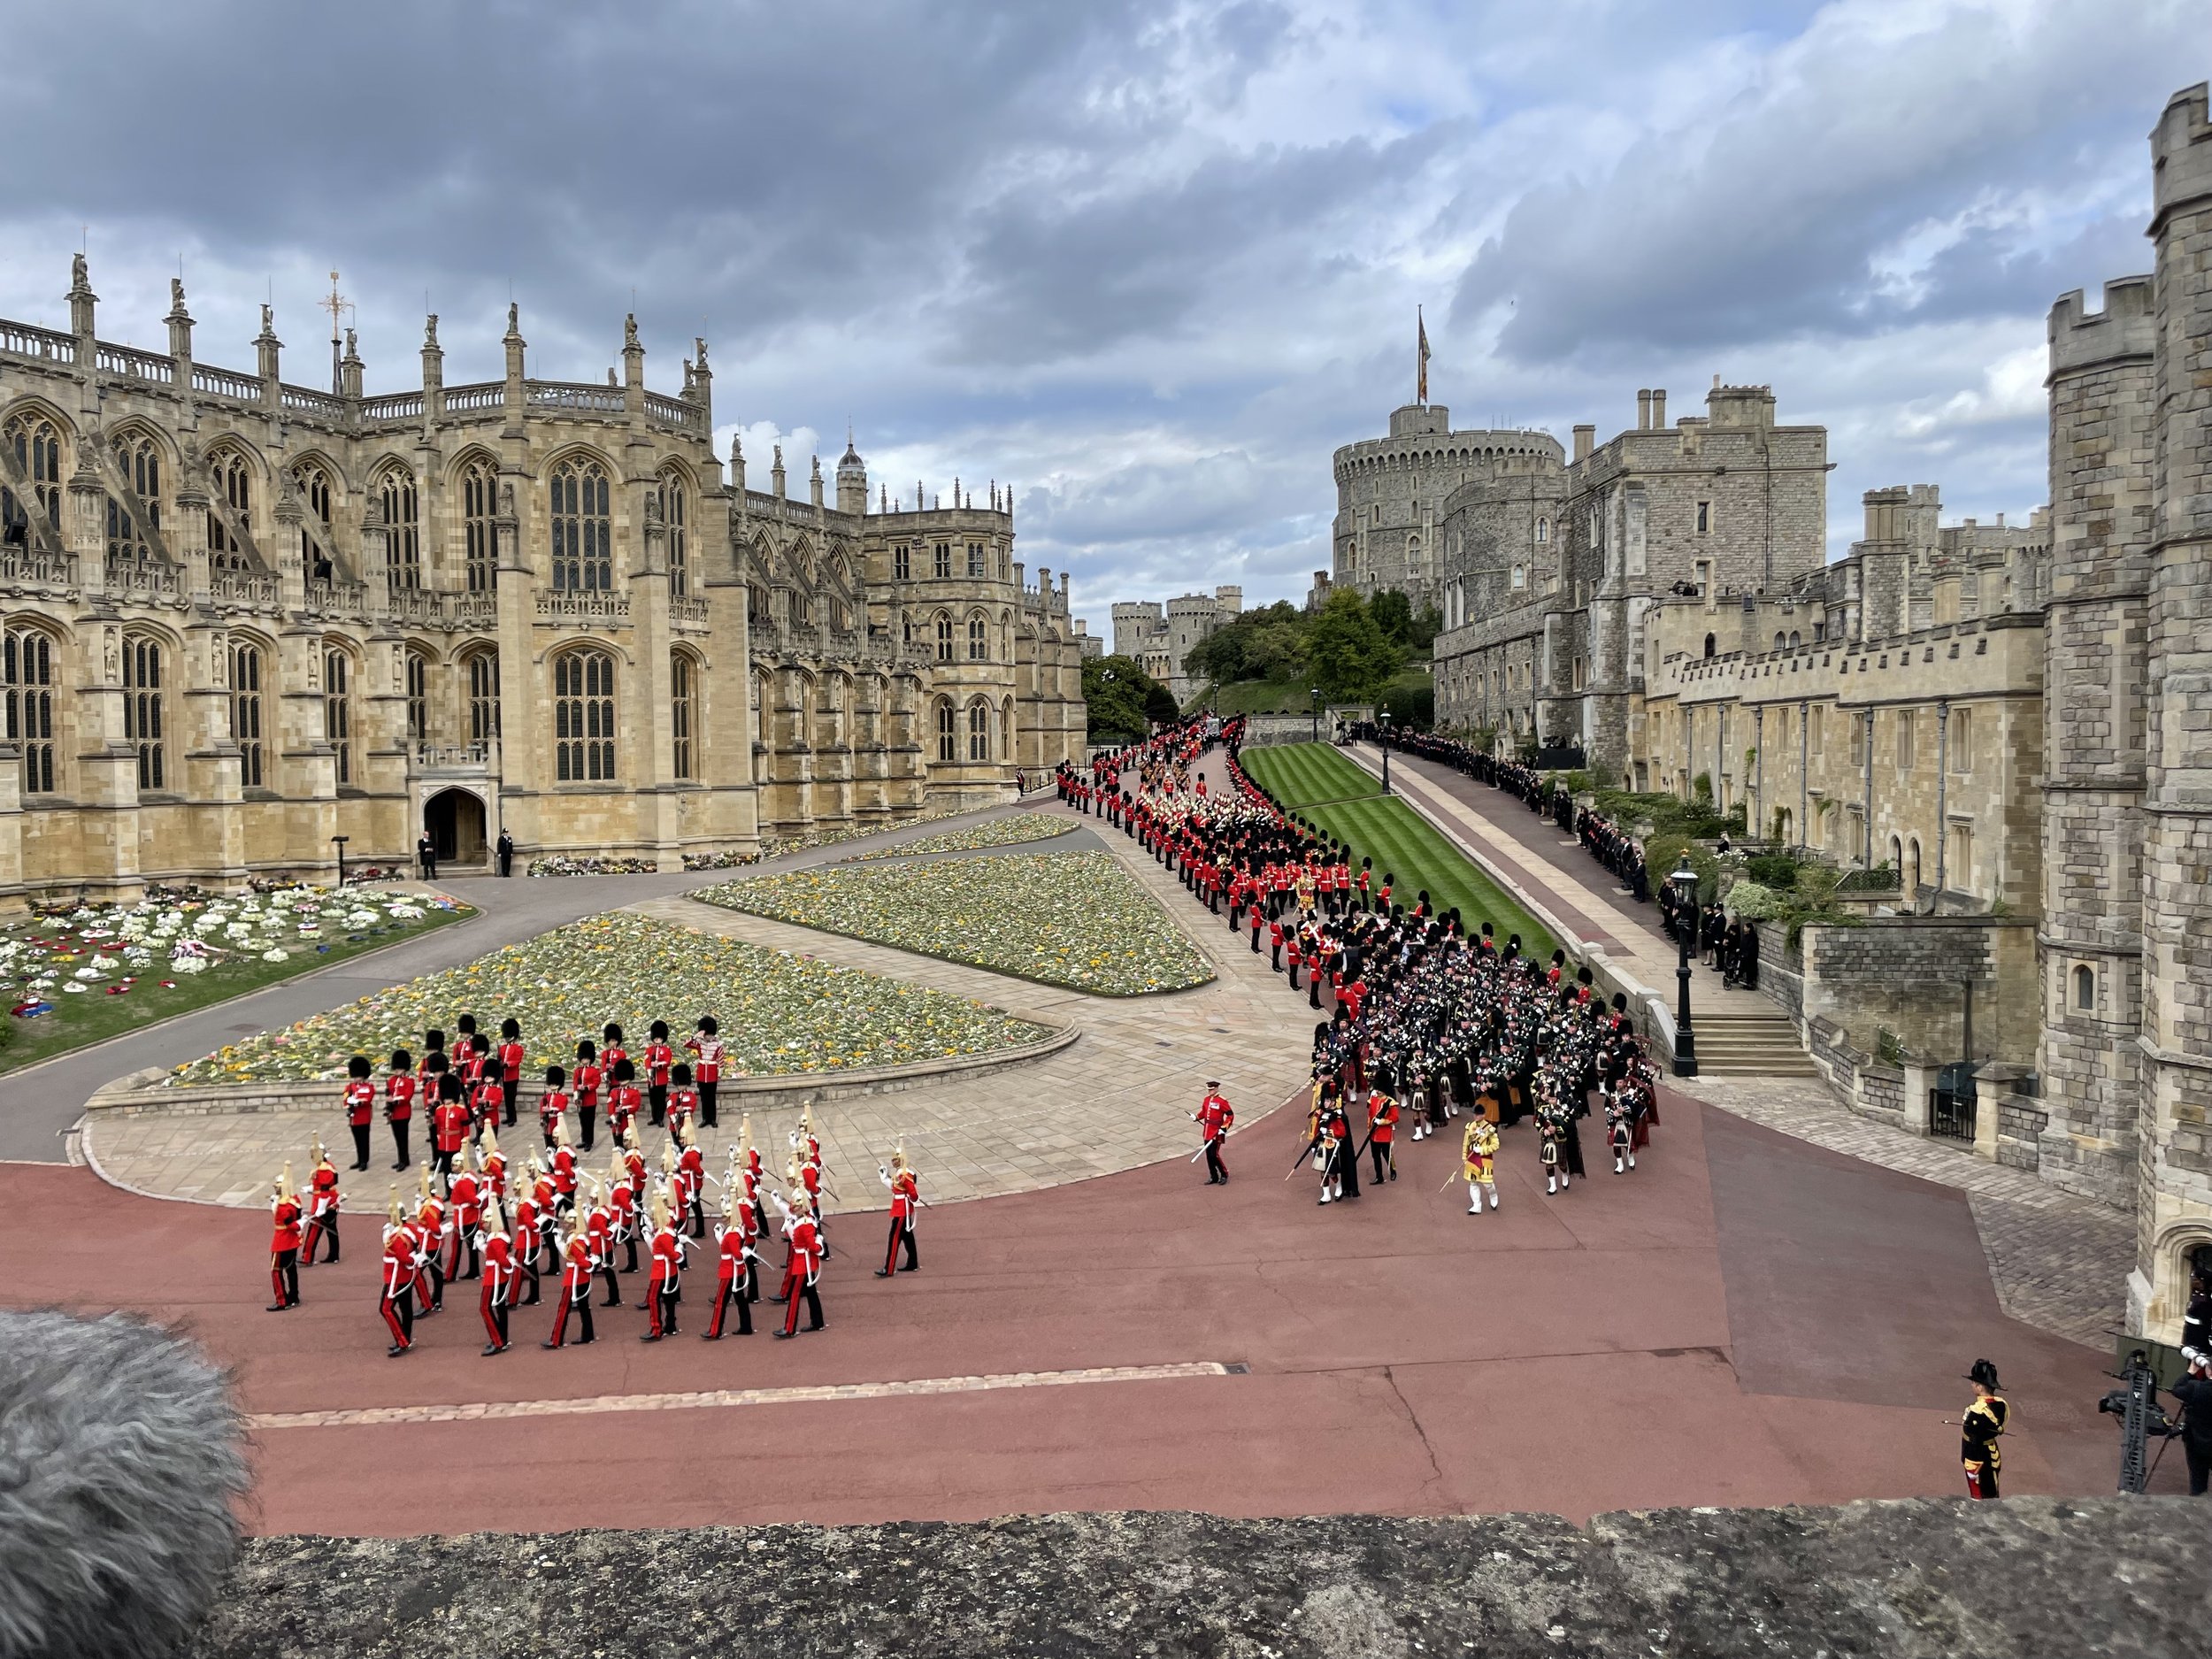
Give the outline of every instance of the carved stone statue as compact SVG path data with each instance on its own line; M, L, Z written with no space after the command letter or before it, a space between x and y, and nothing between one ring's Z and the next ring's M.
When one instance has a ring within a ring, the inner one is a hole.
M83 252L80 252L72 256L72 291L82 291L88 288L88 272L87 257Z
M509 336L515 336L518 334L518 304L515 303L510 303L507 330Z
M512 481L503 480L500 485L499 503L501 516L511 519L516 517L516 499Z
M266 335L273 334L273 304L265 303L260 306L262 334Z
M660 526L663 517L659 491L652 490L646 495L644 507L644 520L649 528Z
M695 358L697 368L703 373L706 372L708 367L708 345L703 337L695 337Z
M625 350L640 349L640 342L635 316L634 312L626 315L625 330Z
M104 630L104 655L105 676L109 682L118 681L120 676L119 638L118 629L111 627ZM82 262L80 256L79 264L81 269Z
M185 309L185 294L181 278L173 277L170 281L173 311L181 311Z
M437 336L438 317L436 313L429 313L426 317L424 344L427 347L435 347L439 344Z

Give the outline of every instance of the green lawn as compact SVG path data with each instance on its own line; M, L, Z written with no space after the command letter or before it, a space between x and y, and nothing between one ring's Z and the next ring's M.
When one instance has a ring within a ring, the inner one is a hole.
M33 1018L9 1018L0 1029L0 1071L13 1071L175 1016L192 1012L454 923L476 912L465 904L446 909L405 895L421 915L397 918L387 914L396 896L373 888L349 887L342 900L323 888L301 900L296 888L284 926L263 926L250 947L216 929L205 934L220 949L206 969L179 972L158 947L143 964L126 957L115 941L114 923L133 914L119 906L89 907L71 916L29 917L0 927L0 946L16 946L0 978L14 1000L44 996L54 1010ZM50 971L73 979L79 967L102 961L114 962L85 994L62 995L58 985L34 989L32 976ZM253 903L260 918L273 918L277 909L265 898L249 896L211 901L232 916ZM196 898L156 908L181 910L188 918L206 912L211 902ZM344 918L364 909L378 912L374 921L351 926ZM284 949L281 960L265 960L261 949L274 945ZM107 946L105 952L84 941L87 931ZM298 930L303 920L319 931L303 936ZM127 983L127 989L110 995L107 987Z
M1329 744L1301 743L1247 749L1240 753L1240 762L1254 781L1268 790L1286 810L1317 803L1358 799L1380 795L1378 780Z
M1378 877L1386 872L1394 877L1393 901L1410 905L1425 889L1439 914L1456 908L1471 933L1486 919L1501 942L1515 933L1522 938L1524 953L1547 959L1557 944L1546 929L1399 797L1381 795L1377 780L1327 746L1302 744L1244 751L1239 758L1254 780L1272 791L1285 810L1350 845L1355 868L1362 857L1372 858Z

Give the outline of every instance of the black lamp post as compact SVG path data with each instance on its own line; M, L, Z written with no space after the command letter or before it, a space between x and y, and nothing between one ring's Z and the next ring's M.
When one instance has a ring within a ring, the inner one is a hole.
M336 886L342 889L345 881L345 861L344 848L349 838L342 833L331 837L336 854Z
M1388 740L1390 713L1386 710L1379 712L1378 723L1382 759L1381 792L1386 795L1391 794Z
M1321 694L1318 687L1310 688L1313 725L1313 741L1318 743L1318 715Z
M1691 1006L1692 966L1699 927L1698 877L1684 850L1678 867L1666 878L1677 896L1678 956L1678 995L1673 1071L1677 1076L1695 1077L1698 1071Z

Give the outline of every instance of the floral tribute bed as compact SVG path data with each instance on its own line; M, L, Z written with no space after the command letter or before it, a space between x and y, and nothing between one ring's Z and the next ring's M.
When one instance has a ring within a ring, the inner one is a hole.
M336 1082L355 1052L381 1062L398 1046L419 1052L427 1028L454 1032L459 1015L472 1012L487 1032L511 1016L520 1022L528 1050L526 1078L552 1063L572 1064L574 1042L618 1020L637 1051L653 1018L665 1018L680 1041L702 1014L714 1014L728 1047L725 1076L772 1075L887 1067L941 1057L983 1054L1042 1040L1049 1030L969 999L695 930L626 910L584 919L447 971L402 984L279 1031L265 1033L176 1069L168 1080L177 1086L291 1079Z
M1041 813L1025 813L987 820L924 838L854 854L846 862L860 862L937 853L988 849L1033 842L1071 833L1081 826L1071 819Z
M1207 960L1141 885L1108 852L1083 852L833 867L721 884L692 895L709 902L1034 979L1108 995L1133 995L1185 988L1214 978Z

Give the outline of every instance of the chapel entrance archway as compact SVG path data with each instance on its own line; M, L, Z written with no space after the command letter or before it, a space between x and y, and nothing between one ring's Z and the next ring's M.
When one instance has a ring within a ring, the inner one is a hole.
M440 860L463 865L482 864L488 861L488 854L485 805L474 793L460 788L446 788L430 798L424 806L424 824Z

